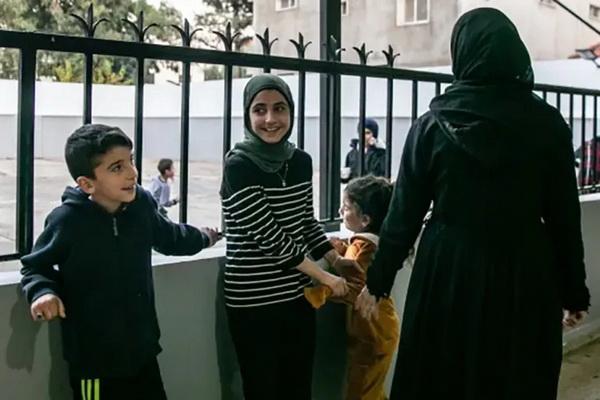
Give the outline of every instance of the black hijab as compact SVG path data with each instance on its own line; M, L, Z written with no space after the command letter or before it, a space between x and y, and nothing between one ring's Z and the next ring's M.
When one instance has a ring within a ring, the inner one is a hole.
M491 8L479 8L466 13L459 18L453 30L451 41L452 64L455 81L443 94L434 98L430 105L432 113L450 139L470 154L487 164L496 164L501 157L507 137L526 119L537 97L532 93L533 85L533 74L529 54L514 25L501 11Z

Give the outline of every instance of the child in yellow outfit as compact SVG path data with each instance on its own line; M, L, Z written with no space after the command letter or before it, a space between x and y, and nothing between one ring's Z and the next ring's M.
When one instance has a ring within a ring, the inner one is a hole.
M379 241L378 234L387 211L391 197L392 186L387 179L373 176L365 176L351 181L345 189L343 203L340 211L345 227L355 233L349 240L332 239L332 243L338 252L345 258L355 260L360 268L342 272L348 283L349 291L343 298L332 297L331 289L325 286L305 288L305 298L316 308L321 307L328 299L347 304L347 320L348 352L346 378L345 400L385 400L384 382L399 340L399 320L392 298L382 298L379 302L378 318L371 320L363 319L353 306L359 293L364 288L366 272L371 263Z

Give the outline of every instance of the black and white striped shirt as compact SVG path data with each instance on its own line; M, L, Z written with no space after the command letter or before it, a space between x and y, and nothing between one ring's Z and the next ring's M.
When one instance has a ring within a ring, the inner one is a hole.
M226 225L227 257L225 272L225 302L230 307L254 307L290 301L303 296L303 290L310 282L310 278L295 268L302 262L307 253L314 259L320 259L331 247L321 227L314 217L312 185L312 161L309 155L297 149L293 156L279 173L269 174L262 171L250 160L240 155L230 156L225 163L221 192L223 213Z

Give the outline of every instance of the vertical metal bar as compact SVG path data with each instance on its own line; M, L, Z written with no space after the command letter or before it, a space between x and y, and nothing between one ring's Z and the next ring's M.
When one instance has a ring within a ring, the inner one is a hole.
M546 90L543 90L542 93L542 97L545 102L547 101L547 94L548 94Z
M339 206L340 198L340 131L335 129L340 125L340 112L339 77L332 74L321 75L320 84L320 141L319 158L320 162L319 173L319 215L321 219L333 220ZM325 46L321 46L320 59L331 61L335 59L330 53L327 45L332 37L336 38L340 43L341 33L341 0L319 0L320 13L320 23L319 42L327 44Z
M35 106L36 50L22 48L20 58L18 111L17 166L17 187L16 206L17 210L16 223L17 252L21 255L28 253L31 249L33 244L34 189L34 130Z
M297 140L297 144L300 149L304 149L305 145L305 108L306 76L306 71L300 71L298 77L298 117Z
M557 92L556 95L556 107L561 114L562 116L561 103L561 97L562 97L560 92Z
M598 137L597 133L598 127L598 107L597 103L598 97L594 94L593 101L593 130L592 153L593 160L592 165L593 165L592 170L592 181L594 192L597 188L598 178L598 165L597 148L598 142L597 144Z
M223 112L224 116L223 127L223 142L222 146L223 158L224 158L231 148L232 105L232 77L233 69L232 65L224 65L224 106Z
M181 99L181 145L180 155L181 159L180 166L180 222L187 223L188 184L189 170L189 114L190 92L190 62L184 62L183 67Z
M387 178L391 178L392 152L392 146L393 112L393 96L394 90L393 86L394 80L388 77L387 82L387 93L386 116L386 154L385 175Z
M437 81L436 83L435 81L435 95L438 96L441 94L441 82Z
M83 79L84 92L83 115L83 123L88 124L92 122L92 97L93 75L93 54L86 51L85 56L85 71Z
M570 128L573 135L575 133L574 128L574 96L571 92L569 95L569 120L568 118Z
M413 122L417 119L418 115L418 81L413 79L412 84L412 94L411 103L412 107L411 116L411 122Z
M329 199L329 206L327 212L327 220L332 221L337 217L340 203L340 188L341 180L340 173L341 157L340 153L341 149L341 140L340 136L341 126L341 103L340 99L341 77L338 75L334 75L331 80L330 97L331 102L329 106L333 117L329 119L330 125L329 130L330 134L329 141L329 146L331 150L328 162L328 168L330 172L329 181L329 186L327 196Z
M581 99L581 150L581 164L580 171L584 171L584 175L580 173L581 178L580 182L581 188L589 184L590 165L589 160L587 160L587 146L585 138L586 132L586 96L582 94Z
M142 180L143 139L143 129L144 107L144 82L145 62L143 57L136 57L136 72L137 72L135 84L135 118L134 137L135 147L134 151L135 155L135 162L138 173L138 184L141 184Z
M364 136L366 113L366 76L360 76L359 103L359 126L358 130L359 138L359 158L358 156L359 164L359 176L363 176L365 172L365 159L367 148L367 144L365 141L365 134Z

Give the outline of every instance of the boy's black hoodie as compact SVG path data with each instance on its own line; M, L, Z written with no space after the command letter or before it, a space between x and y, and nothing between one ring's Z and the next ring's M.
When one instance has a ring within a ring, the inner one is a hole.
M133 375L146 363L161 351L159 340L160 334L155 308L151 261L152 247L164 254L179 255L195 254L208 244L208 238L196 228L183 224L176 224L161 215L150 194L138 185L135 200L111 215L80 190L68 187L62 197L62 204L48 215L45 226L31 253L22 258L23 289L29 303L49 292L60 297L65 307L66 319L62 320L62 334L65 359L69 362L71 373L84 377L125 377Z

